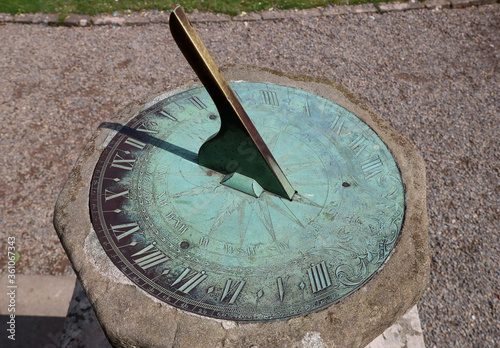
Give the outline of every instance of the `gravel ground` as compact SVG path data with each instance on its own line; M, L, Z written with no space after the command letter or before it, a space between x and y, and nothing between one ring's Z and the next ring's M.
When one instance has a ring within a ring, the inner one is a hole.
M499 199L500 21L500 6L492 5L458 10L433 11L427 10L382 14L256 22L199 23L196 27L218 64L240 63L329 78L343 83L415 144L426 159L428 179L428 200L432 264L430 284L419 305L427 347L496 347L500 336L499 301ZM0 25L0 119L2 123L0 181L0 250L6 250L6 236L15 236L21 257L16 271L26 274L69 274L72 270L51 224L54 203L83 145L102 121L131 101L174 86L195 76L174 44L167 26L70 28L12 24ZM6 253L0 252L1 264L6 264Z

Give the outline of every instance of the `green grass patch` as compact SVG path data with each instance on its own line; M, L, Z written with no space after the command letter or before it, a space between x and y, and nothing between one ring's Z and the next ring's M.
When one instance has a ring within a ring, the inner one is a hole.
M152 10L165 11L173 9L179 3L188 13L195 9L227 14L234 16L242 12L261 11L267 10L271 8L284 9L296 8L301 9L312 8L320 6L336 5L349 3L353 4L370 2L370 0L264 0L257 1L251 0L188 0L179 2L166 0L0 0L0 13L9 13L13 14L30 13L56 13L64 15L72 13L95 15L97 13L114 13L115 11L122 13L145 10Z

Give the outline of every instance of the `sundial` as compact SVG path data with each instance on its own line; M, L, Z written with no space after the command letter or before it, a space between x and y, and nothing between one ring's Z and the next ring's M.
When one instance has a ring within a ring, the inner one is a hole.
M337 306L342 314L342 303L354 300L362 287L371 283L389 287L383 273L406 238L416 244L416 232L409 238L402 232L426 229L425 196L413 193L413 187L423 186L400 164L418 171L420 158L406 148L402 151L389 146L402 140L366 110L351 101L356 98L343 90L337 93L343 97L332 97L326 81L291 77L267 71L254 72L257 78L226 80L179 6L169 18L172 36L201 81L160 94L126 111L126 122L104 124L102 128L112 128L101 143L92 145L92 156L82 155L85 165L77 170L88 176L87 207L92 231L104 251L100 257L111 261L119 272L150 298L168 308L175 308L186 315L200 316L201 320L225 320L242 324L247 322L264 323L316 316ZM56 227L71 258L74 253L62 231L70 229L59 221L56 207ZM419 282L426 277L426 254L420 250L421 271L415 273ZM422 221L409 227L408 218L415 220L415 213ZM86 291L92 293L92 287L81 276ZM409 202L409 196L418 203L416 211ZM71 260L77 270L79 261Z

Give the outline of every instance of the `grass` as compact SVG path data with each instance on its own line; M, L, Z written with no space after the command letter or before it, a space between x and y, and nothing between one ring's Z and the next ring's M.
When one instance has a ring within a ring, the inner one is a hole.
M301 9L349 3L367 3L371 0L259 0L190 0L183 1L157 0L46 0L0 0L0 13L9 13L13 14L30 13L54 13L65 15L72 13L95 15L97 13L112 13L116 11L120 13L128 13L133 11L150 10L164 11L173 9L179 3L188 13L195 9L204 10L227 14L234 16L243 12L260 11L267 10L271 8L284 9L294 8Z

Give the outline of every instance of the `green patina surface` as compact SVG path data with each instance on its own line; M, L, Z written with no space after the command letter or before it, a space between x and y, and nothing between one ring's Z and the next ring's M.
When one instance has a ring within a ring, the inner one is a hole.
M265 321L297 316L318 310L338 301L363 285L382 265L397 242L404 216L404 191L399 170L386 145L368 126L347 110L319 96L293 88L263 83L238 82L231 85L251 119L297 193L291 201L265 191L256 197L239 188L252 186L253 182L240 178L233 187L221 184L225 175L198 165L197 152L206 139L218 131L220 123L216 109L204 88L180 90L158 98L118 132L102 155L95 172L91 193L92 220L100 240L111 259L132 281L159 299L185 310L217 318L247 321Z

